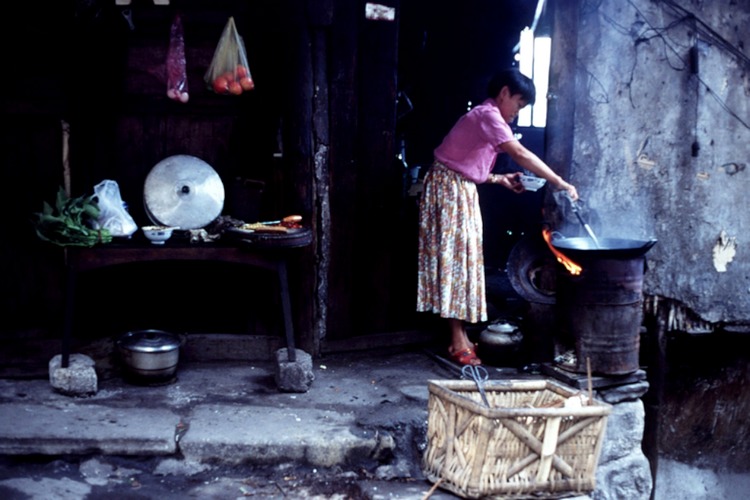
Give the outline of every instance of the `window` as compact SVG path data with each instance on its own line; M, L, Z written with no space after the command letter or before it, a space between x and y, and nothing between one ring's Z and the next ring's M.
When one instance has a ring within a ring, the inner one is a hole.
M537 98L535 103L523 109L519 114L517 121L518 127L535 127L542 128L546 127L547 105L547 97L549 85L549 75L551 48L551 38L547 36L535 36L534 31L527 27L521 32L518 52L516 56L521 73L533 79L535 85Z

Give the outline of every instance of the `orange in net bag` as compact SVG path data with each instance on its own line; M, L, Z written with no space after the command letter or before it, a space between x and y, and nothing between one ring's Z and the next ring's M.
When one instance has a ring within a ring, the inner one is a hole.
M237 30L234 18L230 17L223 31L216 48L210 65L205 75L204 79L209 88L219 95L239 95L246 91L252 90L255 85L249 67L244 43Z

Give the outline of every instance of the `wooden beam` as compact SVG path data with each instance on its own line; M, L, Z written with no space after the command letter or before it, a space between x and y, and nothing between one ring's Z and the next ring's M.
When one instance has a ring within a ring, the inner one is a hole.
M119 6L126 6L131 4L132 0L115 0L115 4ZM154 5L168 5L170 4L170 0L153 0Z
M552 51L551 55L548 100L548 114L545 138L545 157L552 168L566 180L570 180L574 135L573 124L575 111L576 59L578 34L579 0L559 1L550 2L552 9ZM551 198L551 192L549 192L545 201L545 214L553 214L557 205Z

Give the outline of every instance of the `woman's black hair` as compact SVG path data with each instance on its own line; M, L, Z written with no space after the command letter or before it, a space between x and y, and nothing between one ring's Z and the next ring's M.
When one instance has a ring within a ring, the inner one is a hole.
M504 86L508 86L511 95L520 94L527 104L533 104L536 96L536 90L533 81L529 78L521 73L517 68L507 68L494 75L489 82L487 89L487 97L492 98L496 98Z

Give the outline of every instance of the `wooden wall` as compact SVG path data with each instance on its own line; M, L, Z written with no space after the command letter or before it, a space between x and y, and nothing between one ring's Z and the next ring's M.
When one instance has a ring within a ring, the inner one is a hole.
M41 243L34 234L28 219L62 185L61 120L71 124L70 153L73 195L83 195L104 178L116 179L137 223L149 223L142 205L143 180L155 163L172 154L190 154L203 158L217 170L227 189L225 215L270 219L299 212L314 229L316 241L293 268L296 325L301 347L319 353L322 343L392 332L410 332L426 324L414 311L416 282L416 198L403 195L403 168L393 162L397 138L409 133L414 148L411 163L429 164L430 151L464 107L468 96L483 90L487 75L508 60L492 58L508 45L506 29L520 10L503 11L493 2L472 0L456 25L451 4L439 2L426 11L422 1L388 1L398 14L395 22L366 19L364 0L215 0L173 0L168 8L137 0L130 7L134 27L131 31L121 9L110 0L93 0L67 3L50 1L13 4L7 18L17 20L16 30L4 30L0 56L14 76L2 79L3 112L11 130L3 136L1 183L21 197L4 196L1 201L12 237L1 241L2 311L7 331L57 331L62 307L62 259L60 250ZM205 310L198 320L179 320L179 327L242 332L247 316L260 315L256 332L276 334L277 326L264 301L270 284L263 277L210 268L194 268L190 277L170 275L177 289L193 286L215 291L212 303L174 298L171 289L146 295L136 288L113 295L91 292L92 303L77 316L95 330L110 321L108 304L125 302L129 317L168 299L169 310ZM239 97L216 96L207 90L202 79L222 29L231 14L244 38L256 89ZM182 105L166 99L164 69L170 23L177 12L182 15L186 41L190 102ZM396 121L397 91L407 89L418 108L406 123ZM478 18L483 23L473 39L456 46L455 30L475 26ZM93 276L84 288L103 282L117 288L123 275ZM243 320L234 322L213 313L226 309L242 314ZM406 36L400 29L402 6L411 30ZM502 29L490 30L497 15ZM263 184L262 196L253 188ZM92 320L85 313L99 311ZM429 32L430 46L423 46Z
M393 171L392 158L396 84L397 23L365 21L364 2L337 1L225 2L174 1L168 8L135 1L130 7L134 29L130 29L120 8L107 1L14 6L13 15L23 27L15 35L4 33L2 56L18 75L3 82L3 111L13 130L4 136L2 183L23 197L4 197L2 204L15 237L2 240L2 265L4 276L2 310L7 331L57 330L61 312L62 258L58 249L38 242L29 222L31 212L39 211L43 201L51 201L62 182L62 120L70 124L70 159L73 196L89 193L104 178L116 179L138 225L149 223L142 205L143 181L152 167L167 155L190 154L203 158L217 170L227 188L226 216L248 208L246 178L265 185L256 216L262 219L300 212L316 231L316 243L294 269L297 329L303 346L316 351L321 336L336 338L398 329L402 284L392 282L400 252L401 172ZM140 308L207 309L197 328L225 331L246 326L219 321L210 313L225 307L247 309L245 289L266 286L260 277L212 269L194 269L194 275L209 283L193 284L197 289L206 286L221 292L213 303L171 298L172 290L165 288L161 294L143 293L138 287L111 293L91 292L89 306L79 308L79 322L88 322L85 313L108 308L134 317ZM245 42L256 89L239 97L215 96L201 81L228 15L233 15ZM185 31L190 101L182 105L166 99L164 69L170 24L176 12L181 14ZM93 276L83 287L106 283L117 289L131 270ZM98 312L93 318L99 326L109 321L108 313Z

